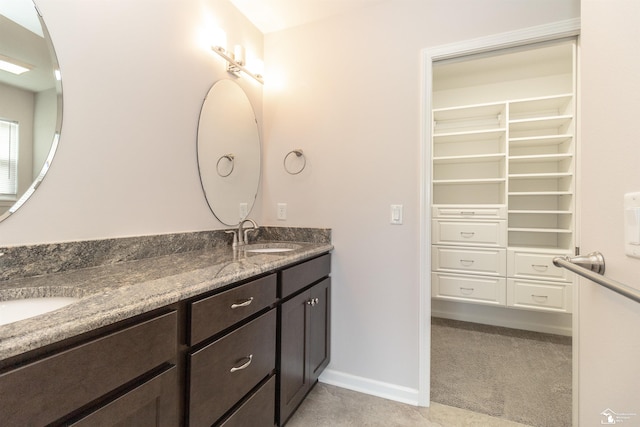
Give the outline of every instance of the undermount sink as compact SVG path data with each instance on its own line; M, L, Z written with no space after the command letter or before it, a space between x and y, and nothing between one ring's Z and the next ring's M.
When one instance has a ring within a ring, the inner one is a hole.
M300 245L296 244L288 243L259 243L257 244L251 244L244 247L244 252L255 253L275 253L292 251L300 248Z
M15 299L6 301L0 301L0 325L3 325L33 317L59 309L80 300L80 298L72 297L40 297L38 298Z

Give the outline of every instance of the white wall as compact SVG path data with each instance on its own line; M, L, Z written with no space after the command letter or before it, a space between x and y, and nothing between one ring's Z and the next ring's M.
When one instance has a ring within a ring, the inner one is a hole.
M224 69L223 61L210 50L205 36L214 24L224 28L230 45L238 43L263 56L263 35L226 0L36 0L53 40L63 75L64 114L60 146L49 173L35 195L16 213L0 224L0 245L38 243L224 228L208 210L199 181L196 157L196 133L200 107L209 87L220 78L232 78ZM240 83L248 93L261 123L262 117L262 87L255 82L240 78Z
M640 289L640 260L625 256L623 242L623 193L640 191L640 169L637 164L640 157L640 124L637 117L640 109L640 59L636 53L640 32L636 19L640 14L640 3L634 0L582 0L581 94L582 181L582 249L584 253L597 250L605 255L607 277ZM608 408L618 413L635 413L621 425L640 425L640 333L640 305L583 279L580 284L579 303L580 316L578 328L579 348L579 410L581 426L601 425L604 420L601 412Z
M265 85L265 117L266 171L263 189L265 222L281 225L330 226L334 231L332 363L324 380L417 402L418 374L419 238L420 98L420 49L580 16L578 0L521 2L495 0L489 1L405 0L384 2L354 14L333 18L265 36L266 75L277 83ZM287 175L282 166L283 156L293 148L303 148L308 162L305 172L295 176ZM390 225L390 204L404 204L404 225ZM288 221L276 221L276 205L279 201L288 203Z

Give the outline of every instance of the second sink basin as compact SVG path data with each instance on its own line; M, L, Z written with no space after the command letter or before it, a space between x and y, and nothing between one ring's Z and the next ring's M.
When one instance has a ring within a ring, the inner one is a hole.
M5 301L0 301L0 325L3 325L25 319L56 310L80 300L80 298L72 297L43 297L39 298L35 298L17 299Z
M275 253L292 251L300 248L301 246L297 244L284 242L273 242L269 243L259 243L247 245L243 248L244 252L255 253Z

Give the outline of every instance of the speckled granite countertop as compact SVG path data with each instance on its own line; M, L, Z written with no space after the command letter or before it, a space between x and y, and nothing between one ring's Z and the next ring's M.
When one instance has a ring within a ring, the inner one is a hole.
M72 296L81 297L80 301L55 311L28 319L0 326L0 361L158 308L246 279L331 251L334 247L328 243L295 243L300 247L288 252L264 253L252 253L233 249L229 246L216 247L149 258L37 276L7 280L0 284L0 299L35 296Z

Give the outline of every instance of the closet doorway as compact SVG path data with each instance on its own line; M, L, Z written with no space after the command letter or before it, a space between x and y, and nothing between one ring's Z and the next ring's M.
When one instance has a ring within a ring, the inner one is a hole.
M550 37L543 41L514 43L505 49L483 49L480 53L434 58L429 64L431 75L428 142L428 207L430 267L431 297L431 401L532 425L572 425L572 317L574 312L572 275L552 264L554 256L575 254L578 246L576 233L577 109L577 38L573 37Z

